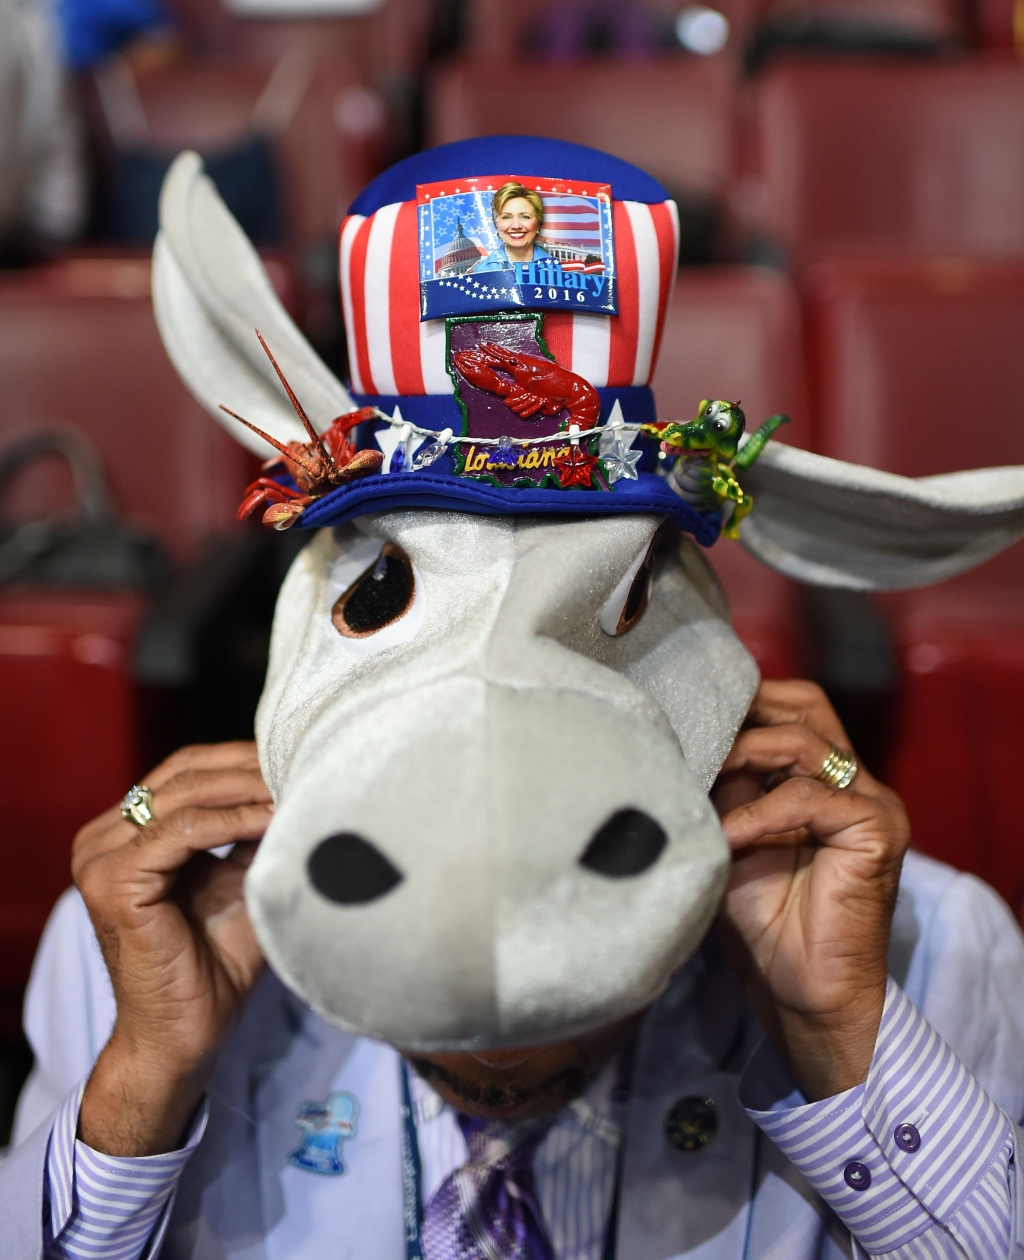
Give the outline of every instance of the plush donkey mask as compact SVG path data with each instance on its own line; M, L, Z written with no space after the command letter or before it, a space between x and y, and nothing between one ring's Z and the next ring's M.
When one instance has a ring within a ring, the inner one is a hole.
M342 284L356 396L350 395L315 355L276 299L259 261L192 154L181 154L165 182L154 262L154 306L169 354L196 398L254 452L274 456L271 444L219 410L224 403L290 453L245 500L278 523L322 528L296 560L279 597L256 741L277 809L246 882L247 907L268 960L288 985L334 1024L412 1049L525 1045L575 1035L646 1007L695 949L716 913L729 853L707 796L759 681L754 663L731 631L721 592L697 545L715 539L724 516L657 471L656 415L648 386L675 264L675 212L664 191L640 171L605 155L552 141L513 137L446 146L402 162L366 189L341 230ZM995 469L913 481L839 463L771 442L741 482L755 503L740 537L765 563L806 581L869 590L923 585L971 567L1024 534L1024 469ZM512 184L521 204L545 197L534 253L499 235L495 193ZM372 409L332 426L322 448L304 430L253 330L257 327L317 433L360 406Z

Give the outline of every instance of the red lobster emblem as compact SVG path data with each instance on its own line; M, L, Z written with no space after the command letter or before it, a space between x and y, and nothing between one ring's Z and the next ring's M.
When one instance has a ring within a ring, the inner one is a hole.
M581 429L593 428L600 416L601 400L596 389L582 377L547 359L515 352L497 344L485 342L477 349L456 352L453 357L457 369L468 382L482 391L498 395L513 412L525 421L541 413L553 417L565 408L569 411L570 421Z
M284 445L224 405L221 409L248 427L281 453L261 465L265 474L275 469L288 472L298 488L294 490L266 475L260 477L248 486L237 514L239 520L245 520L266 504L261 523L279 530L288 529L314 500L344 483L380 470L384 458L381 452L356 449L347 436L355 426L377 414L376 408L364 408L335 418L323 434L318 435L261 335L257 330L257 335L310 439L308 443L291 441Z

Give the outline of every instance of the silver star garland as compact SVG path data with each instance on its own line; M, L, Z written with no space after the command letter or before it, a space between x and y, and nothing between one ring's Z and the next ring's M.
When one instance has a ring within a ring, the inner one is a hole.
M614 483L623 478L633 480L638 480L637 466L642 457L642 452L638 450L633 450L626 446L621 440L617 440L611 446L601 457L610 483Z

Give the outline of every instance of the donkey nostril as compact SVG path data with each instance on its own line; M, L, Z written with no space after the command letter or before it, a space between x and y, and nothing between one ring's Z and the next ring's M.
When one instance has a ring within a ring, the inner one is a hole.
M658 860L667 843L667 835L661 826L647 814L637 809L626 809L617 812L600 828L579 860L580 864L600 874L613 878L635 876L646 870Z
M341 833L326 838L311 853L307 865L310 880L316 890L332 902L350 905L366 903L384 896L402 881L403 875L373 844L353 833Z

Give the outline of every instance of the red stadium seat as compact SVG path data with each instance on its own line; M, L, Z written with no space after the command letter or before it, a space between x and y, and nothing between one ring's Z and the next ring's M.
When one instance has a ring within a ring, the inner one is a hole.
M317 16L312 5L295 17L296 7L287 0L166 0L189 49L202 56L252 56L273 61L285 53L295 51L311 53L318 57L344 58L359 69L361 82L369 86L416 74L426 59L431 31L431 0L383 0L369 11L332 16Z
M793 422L778 433L781 441L804 447L812 446L806 390L799 299L791 281L780 272L761 268L729 267L682 268L667 314L658 363L652 383L661 416L668 419L693 418L703 397L719 397L742 402L751 430L776 411L789 413Z
M666 183L670 190L712 198L720 197L732 170L735 88L731 65L721 58L698 59L679 56L633 62L581 61L558 67L557 73L545 62L472 58L449 63L435 73L428 92L428 142L438 144L483 135L531 133L598 147L635 163Z
M464 47L472 57L515 57L523 52L531 34L544 22L546 14L560 7L558 0L522 0L512 6L504 0L470 0L466 5ZM731 28L731 51L738 53L753 22L758 0L716 0L711 6L726 16ZM673 22L682 6L672 0L648 0L644 7L663 17L667 23Z
M791 282L780 273L758 268L683 268L668 312L657 370L652 382L662 419L692 419L703 397L719 397L743 402L750 431L775 411L786 411L794 421L778 435L784 442L805 447L811 445L798 299ZM767 678L795 677L805 670L800 591L796 584L764 567L735 542L721 541L708 555L728 595L735 627Z
M804 286L810 317L814 387L817 395L816 448L823 454L917 477L962 468L1024 462L1024 429L1014 412L1024 394L1024 263L943 258L922 260L851 260L818 266L807 273Z
M1002 49L1012 49L1019 43L1018 26L1020 19L1016 16L1020 9L1015 0L974 0L977 27L981 42L987 47Z
M796 19L806 24L807 20L837 18L848 26L860 23L878 32L945 41L963 34L963 16L957 0L715 0L711 7L723 14L730 24L730 52L738 54L760 22ZM471 0L466 12L464 48L473 56L514 57L523 51L531 32L541 26L547 14L561 6L551 0L525 0L513 6L502 0ZM676 18L681 5L660 0L649 0L645 7L670 19ZM981 0L985 3L1006 3L1010 0Z
M213 536L237 527L234 514L250 468L246 455L189 396L166 356L152 315L148 257L77 257L27 272L7 273L0 280L0 448L30 430L71 422L87 433L101 452L120 513L156 533L178 562L194 561ZM140 771L137 696L131 662L145 601L135 593L89 592L11 586L0 588L0 855L5 877L0 897L0 993L24 983L40 929L55 898L70 882L68 859L74 830L118 799ZM54 459L26 470L11 487L0 518L32 518L65 506L70 496L67 470Z
M846 24L862 23L880 31L890 30L897 33L937 39L947 39L961 34L963 25L962 5L953 0L759 0L761 20L795 17L802 19L834 19Z
M976 572L928 591L878 601L892 619L902 676L888 779L906 801L914 827L915 844L938 858L974 872L992 884L1019 914L1024 908L1024 850L1020 806L1020 765L1024 750L1020 716L1024 709L1024 545L1019 544Z
M0 897L0 996L24 985L41 930L56 898L70 883L70 843L77 829L119 799L140 770L136 763L136 698L131 676L132 646L144 603L136 594L0 589L0 596L0 858L4 873Z
M1024 254L1024 65L1018 59L993 56L966 59L789 59L771 64L756 87L755 161L762 191L747 212L757 229L774 239L798 265L816 259L872 253L962 254L992 256Z
M708 556L728 599L733 628L758 665L762 678L785 679L807 676L808 668L808 643L805 631L803 601L797 584L767 568L747 552L739 543L723 539L717 543Z
M258 136L271 139L283 205L285 238L302 246L333 239L349 202L382 165L386 157L387 112L382 98L365 86L347 55L296 47L276 55L191 58L134 77L124 62L112 62L97 76L96 119L105 150L110 154L151 153L171 157L186 147L214 157L229 154Z
M823 453L914 477L967 468L1024 463L1024 427L1020 415L1024 384L1024 264L949 260L842 262L812 269L807 284L820 406L818 446ZM931 590L883 597L877 602L892 624L902 677L889 779L907 802L918 847L983 876L1017 904L1024 874L1016 767L1024 756L1024 738L1019 717L1024 698L1024 543L978 569Z
M442 36L432 0L381 0L376 5L338 5L351 11L338 16L318 15L318 5L298 7L288 0L167 0L196 64L218 67L231 60L258 67L265 85L269 70L287 56L294 65L310 64L314 71L309 91L295 122L278 147L294 226L303 231L312 212L320 229L325 206L334 217L328 232L332 238L342 214L361 187L386 164L415 145L415 111L419 101L419 82L432 37ZM184 113L194 113L186 103Z
M120 511L134 521L155 530L178 561L193 560L211 535L231 529L249 466L243 451L212 421L186 391L166 355L153 317L149 289L149 259L141 257L79 257L27 272L7 272L0 281L0 444L5 445L17 434L55 422L73 422L90 436L102 454ZM4 514L34 512L61 492L62 482L49 488L45 468L27 474Z

